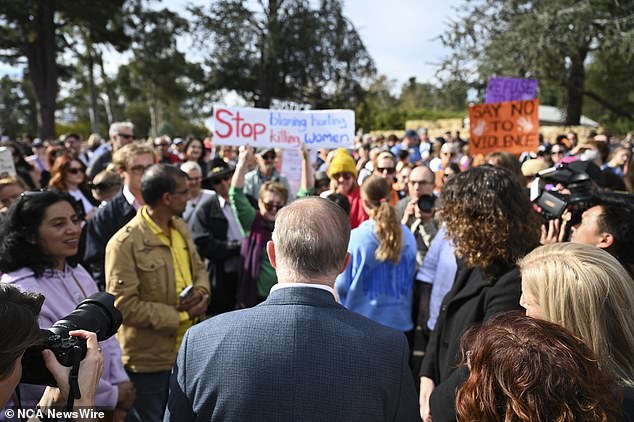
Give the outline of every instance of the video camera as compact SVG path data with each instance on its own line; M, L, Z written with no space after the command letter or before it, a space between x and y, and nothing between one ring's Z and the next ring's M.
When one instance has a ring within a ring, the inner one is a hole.
M21 383L41 385L56 386L57 384L53 376L47 368L41 354L42 350L49 349L53 352L61 365L68 367L78 366L79 362L86 356L87 350L86 341L79 337L69 336L69 331L76 330L84 330L96 333L98 341L106 340L116 333L122 322L122 315L114 306L114 297L110 294L103 292L98 292L81 302L73 312L58 321L47 330L42 330L44 337L44 344L27 349L22 358L22 374Z
M532 183L530 189L530 198L533 203L540 207L542 215L548 219L559 219L567 208L572 214L571 226L578 224L584 211L596 205L605 204L634 207L634 195L630 194L601 191L597 186L600 186L603 179L603 175L599 167L591 161L576 161L567 163L563 163L540 172ZM571 193L567 194L560 193L554 190L559 183Z

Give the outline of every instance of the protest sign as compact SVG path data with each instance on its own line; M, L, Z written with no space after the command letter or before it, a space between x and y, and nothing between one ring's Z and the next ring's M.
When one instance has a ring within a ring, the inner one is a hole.
M479 154L485 154L497 151L504 151L516 154L524 152L536 152L539 145L539 118L538 114L539 100L530 100L528 101L516 101L488 104L474 105L469 107L470 131L470 153L474 155Z
M10 149L6 147L0 147L0 177L16 176L16 172L14 163L12 153Z
M231 145L236 146L248 144L254 147L270 147L292 149L298 149L303 142L308 149L333 148L344 147L349 148L353 147L355 124L353 111L349 110L290 111L234 107L228 107L216 105L214 109L214 143L221 145Z
M510 101L521 101L536 99L537 80L535 79L509 78L499 77L491 77L488 82L486 94L486 104Z

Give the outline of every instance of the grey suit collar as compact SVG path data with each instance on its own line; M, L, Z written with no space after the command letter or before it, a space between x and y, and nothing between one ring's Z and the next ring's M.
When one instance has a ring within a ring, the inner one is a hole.
M336 307L340 306L336 302L332 294L325 290L307 287L288 287L278 290L272 291L266 300L258 306L273 305L300 304L318 306L331 306Z

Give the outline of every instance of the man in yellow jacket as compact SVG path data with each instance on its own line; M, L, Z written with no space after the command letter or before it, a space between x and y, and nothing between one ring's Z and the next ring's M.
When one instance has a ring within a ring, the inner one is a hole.
M172 165L158 164L148 168L141 181L141 193L146 204L129 223L117 232L109 241L106 250L106 289L115 296L115 305L123 314L123 323L117 335L123 351L123 363L137 391L136 401L128 414L127 420L139 421L162 420L168 393L169 374L185 331L205 314L209 298L208 276L186 224L179 217L186 207L188 196L187 175Z

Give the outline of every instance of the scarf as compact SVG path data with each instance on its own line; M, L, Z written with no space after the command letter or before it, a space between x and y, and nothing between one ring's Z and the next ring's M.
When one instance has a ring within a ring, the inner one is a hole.
M237 304L239 308L247 308L257 305L257 282L260 271L262 258L264 253L266 244L272 238L272 231L269 223L258 212L252 225L249 236L242 242L240 254L240 262L238 280Z

